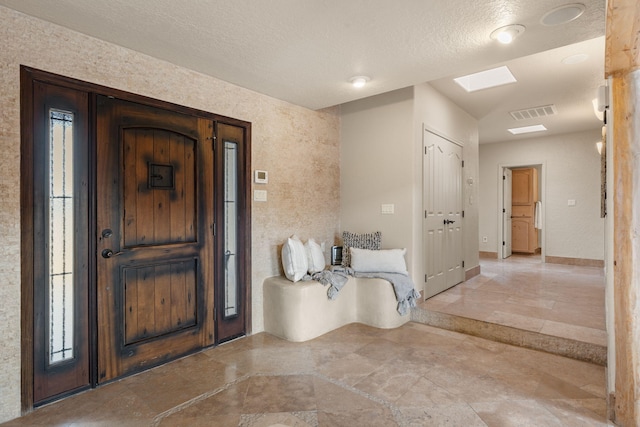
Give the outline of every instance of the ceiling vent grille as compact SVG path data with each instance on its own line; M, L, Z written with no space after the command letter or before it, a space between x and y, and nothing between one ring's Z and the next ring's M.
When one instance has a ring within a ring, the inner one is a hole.
M556 115L557 111L556 106L552 104L548 105L513 111L511 111L510 114L514 120L518 121L522 120L539 118L549 116Z

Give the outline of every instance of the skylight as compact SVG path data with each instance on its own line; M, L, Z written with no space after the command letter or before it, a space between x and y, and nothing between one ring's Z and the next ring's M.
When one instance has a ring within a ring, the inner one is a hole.
M514 128L508 129L509 132L515 135L542 131L546 131L548 129L543 125L531 125L533 126L529 126Z
M517 81L507 66L502 66L496 68L468 75L456 78L453 80L468 92L472 92L484 89L503 85L515 82Z

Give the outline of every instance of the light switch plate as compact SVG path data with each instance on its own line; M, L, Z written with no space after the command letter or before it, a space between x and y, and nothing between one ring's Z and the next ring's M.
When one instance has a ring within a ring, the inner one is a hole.
M254 201L258 201L265 202L267 201L267 191L265 190L254 190Z

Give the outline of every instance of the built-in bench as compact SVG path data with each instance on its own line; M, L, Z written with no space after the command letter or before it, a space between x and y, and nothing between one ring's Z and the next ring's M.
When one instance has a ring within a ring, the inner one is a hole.
M292 282L281 276L266 278L263 286L264 302L264 321L265 331L290 341L299 342L310 340L347 324L356 322L375 327L387 329L399 327L410 320L410 314L402 316L397 312L397 302L392 285L384 279L349 277L348 281L333 301L327 298L327 287L315 281Z

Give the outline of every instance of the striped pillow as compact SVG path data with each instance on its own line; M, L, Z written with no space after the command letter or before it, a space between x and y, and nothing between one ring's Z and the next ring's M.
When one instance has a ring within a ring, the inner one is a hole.
M379 250L381 246L381 232L369 233L364 234L360 233L352 233L345 230L342 234L343 241L342 260L342 267L350 267L350 252L349 248L352 247L360 249Z

